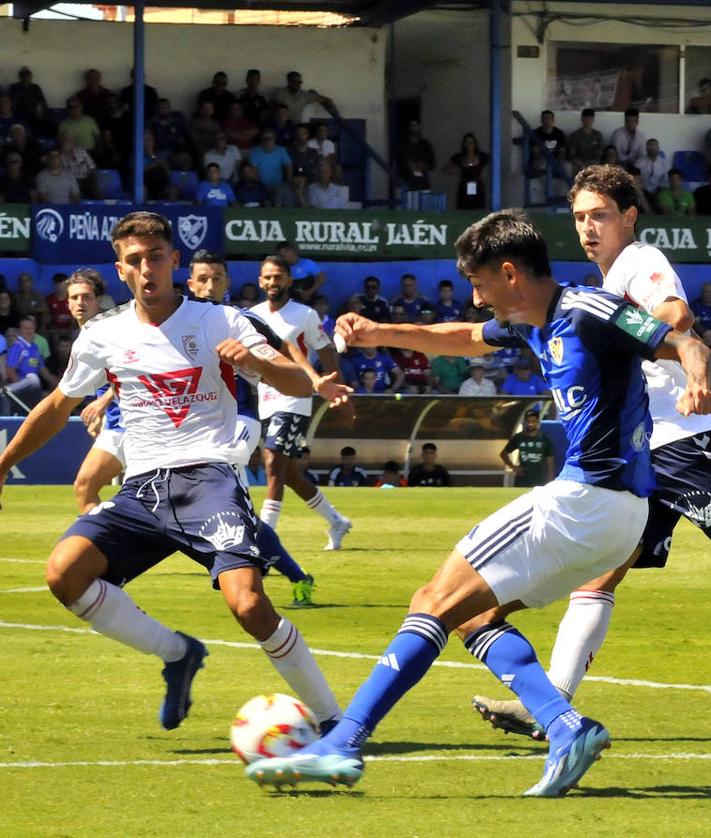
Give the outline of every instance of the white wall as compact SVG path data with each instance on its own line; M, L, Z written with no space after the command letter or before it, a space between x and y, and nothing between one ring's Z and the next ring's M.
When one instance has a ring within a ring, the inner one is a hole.
M334 99L343 117L367 119L367 140L382 154L385 150L385 106L384 95L385 32L367 28L321 29L317 28L151 24L146 26L146 70L148 82L189 117L198 91L210 85L214 71L225 70L232 91L243 87L245 71L253 66L262 70L262 89L268 94L272 89L285 84L285 73L295 68L303 74L305 88L314 88ZM83 72L93 66L101 71L107 88L117 91L129 83L129 70L132 64L132 25L123 23L31 20L29 31L23 34L21 22L0 18L0 85L15 82L20 65L30 66L36 82L41 85L51 106L62 107L67 96L83 86ZM313 115L327 115L318 108Z

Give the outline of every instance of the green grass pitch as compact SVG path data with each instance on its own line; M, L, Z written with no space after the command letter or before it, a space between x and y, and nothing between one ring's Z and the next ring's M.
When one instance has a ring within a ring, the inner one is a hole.
M288 689L233 620L202 568L177 555L128 586L137 604L164 622L206 640L212 654L194 684L192 713L177 731L163 732L156 720L162 696L161 663L89 632L44 590L44 559L74 513L70 487L8 487L0 514L0 837L29 836L238 836L334 837L465 836L708 836L711 832L711 659L709 637L711 581L708 541L684 521L678 529L668 569L633 572L618 591L611 633L575 703L582 711L607 723L614 745L574 791L561 801L520 798L542 773L544 748L491 730L469 708L474 692L506 697L506 690L469 659L457 639L452 639L440 662L382 723L368 748L365 776L353 790L337 792L314 786L283 794L262 790L244 779L242 766L229 752L228 729L235 710L254 694ZM317 609L285 612L298 624L344 707L402 621L412 591L429 578L467 527L514 496L513 489L423 489L415 490L335 489L327 493L355 525L341 552L324 554L324 522L289 494L279 527L284 542L317 579ZM531 639L546 663L565 602L546 609L515 615L513 620ZM278 609L291 603L290 585L275 574L266 585Z

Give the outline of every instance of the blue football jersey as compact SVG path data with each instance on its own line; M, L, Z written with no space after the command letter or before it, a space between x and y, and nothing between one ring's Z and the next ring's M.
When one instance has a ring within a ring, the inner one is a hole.
M641 497L649 496L655 485L649 449L652 426L645 383L641 368L641 359L653 359L655 351L671 327L621 299L598 288L560 287L551 303L547 323L543 328L521 325L502 326L494 320L484 323L483 336L486 343L495 346L511 345L523 341L531 347L539 359L543 376L551 391L561 420L564 424L568 441L565 463L558 477L617 490L628 490Z
M105 412L104 425L106 429L123 431L124 428L121 422L121 411L117 400L113 399L109 404ZM97 398L103 395L107 390L109 386L107 383L96 391Z

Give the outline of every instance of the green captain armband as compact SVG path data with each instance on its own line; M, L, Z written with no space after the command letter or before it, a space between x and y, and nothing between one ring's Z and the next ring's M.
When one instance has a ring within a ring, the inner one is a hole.
M619 309L612 319L613 324L635 339L643 343L650 344L654 343L654 339L660 327L668 325L646 312L631 305L625 305Z

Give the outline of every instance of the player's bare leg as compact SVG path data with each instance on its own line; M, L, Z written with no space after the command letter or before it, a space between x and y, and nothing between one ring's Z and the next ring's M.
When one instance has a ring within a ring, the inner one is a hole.
M276 531L281 511L289 458L282 453L265 447L263 453L267 485L265 498L263 502L259 517Z
M243 567L224 571L219 576L220 588L228 606L241 626L257 640L272 664L283 678L307 705L321 723L340 717L340 710L336 700L308 647L296 627L289 620L278 615L264 590L260 571L253 567Z
M120 461L110 453L92 446L81 465L74 482L74 489L75 497L81 515L100 503L99 493L102 488L110 484L112 480L123 472L124 468Z

